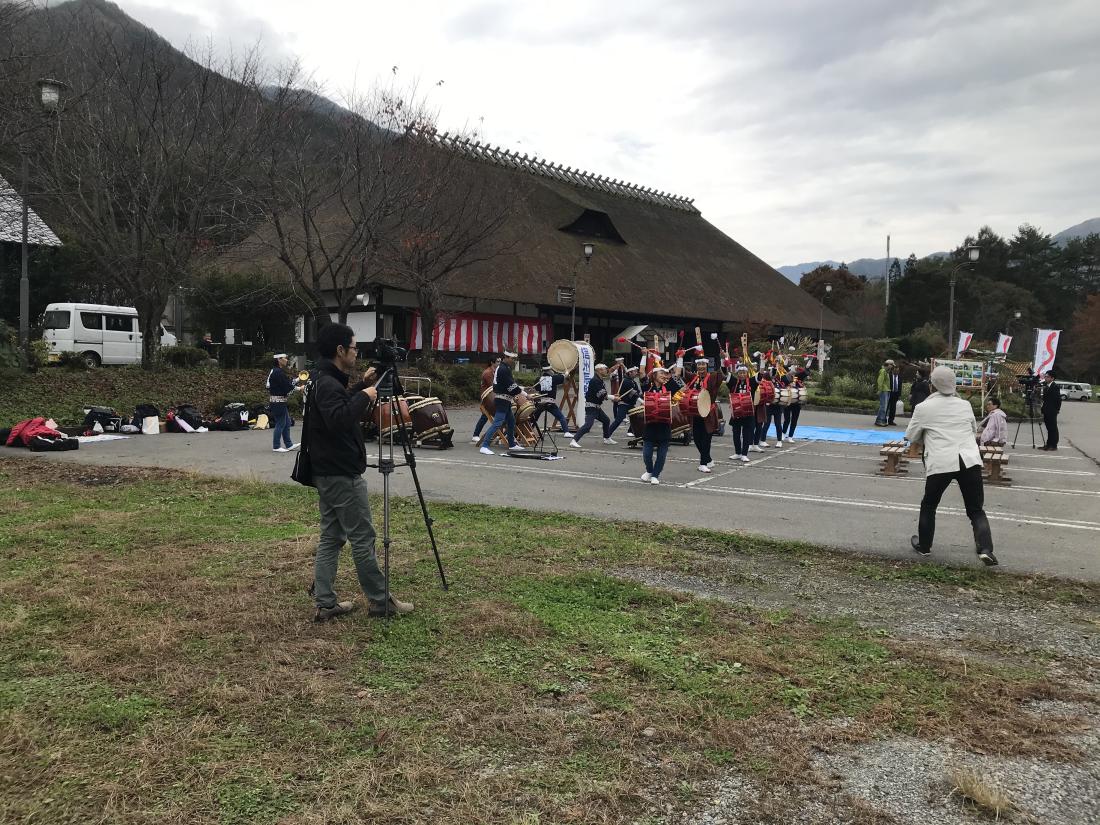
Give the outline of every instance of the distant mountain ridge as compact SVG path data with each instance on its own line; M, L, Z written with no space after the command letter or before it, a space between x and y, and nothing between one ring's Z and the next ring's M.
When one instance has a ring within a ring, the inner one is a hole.
M884 277L889 264L889 258L861 258L847 263L847 267L852 274L872 279ZM1100 232L1100 216L1082 222L1052 235L1052 241L1063 247L1069 240ZM839 267L841 262L833 260L824 260L777 267L778 271L790 280L797 283L805 273L824 265ZM923 258L945 257L948 252L935 252ZM908 255L897 255L898 260L903 266Z

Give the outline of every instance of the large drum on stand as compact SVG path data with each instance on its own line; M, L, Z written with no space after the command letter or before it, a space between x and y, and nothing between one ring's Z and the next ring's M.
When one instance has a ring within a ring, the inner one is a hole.
M400 426L402 422L407 430L412 433L411 417L408 404L404 397L399 397L397 401L401 422L397 421L391 414L391 405L389 401L380 401L371 420L377 429L379 439L388 441L392 434L394 442L400 442Z
M409 412L412 420L412 428L417 441L422 443L429 442L443 448L450 447L454 430L449 424L446 411L440 399L432 397L407 396Z

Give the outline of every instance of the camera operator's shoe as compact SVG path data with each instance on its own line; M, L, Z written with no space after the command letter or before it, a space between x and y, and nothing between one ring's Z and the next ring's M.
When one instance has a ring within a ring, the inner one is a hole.
M388 615L393 616L405 615L412 612L414 608L414 604L401 601L391 594L389 598L389 608ZM368 615L373 618L384 617L387 613L384 602L369 601Z
M911 543L912 549L920 555L925 557L929 556L931 552L930 548L922 548L919 542L919 538L916 534L911 537Z
M320 623L329 621L338 617L352 613L357 609L356 603L351 601L344 601L327 608L322 608L318 607L314 617L314 621Z
M978 557L986 566L995 566L1000 564L994 555L992 550L978 550Z

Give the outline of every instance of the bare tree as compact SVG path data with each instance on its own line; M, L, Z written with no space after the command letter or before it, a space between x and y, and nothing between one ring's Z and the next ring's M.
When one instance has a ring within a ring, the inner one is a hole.
M415 160L407 166L415 185L401 223L391 226L384 239L384 268L409 286L416 296L423 333L422 358L433 358L432 337L440 312L441 300L456 278L471 268L511 253L519 240L501 231L524 195L518 177L469 158L456 148L467 142L468 138L440 136L431 130L409 129L406 136L408 157Z
M276 125L260 177L256 233L243 248L246 252L265 245L286 268L296 288L300 290L317 326L329 323L329 306L335 304L338 319L344 323L357 296L368 289L379 255L383 228L400 224L410 202L413 183L408 171L407 145L399 138L409 125L423 126L427 116L422 108L410 102L416 96L376 90L369 98L357 98L340 108L308 88L301 88L302 81L293 68L268 95L276 113L272 121Z
M41 188L50 195L52 210L80 240L107 278L116 283L137 307L143 341L142 366L150 369L159 339L160 323L170 294L204 258L239 241L248 175L267 129L268 110L260 92L259 62L255 54L217 65L209 54L188 60L152 32L129 21L105 20L86 10L79 48L70 49L57 72L67 78L73 91L58 115L33 164Z

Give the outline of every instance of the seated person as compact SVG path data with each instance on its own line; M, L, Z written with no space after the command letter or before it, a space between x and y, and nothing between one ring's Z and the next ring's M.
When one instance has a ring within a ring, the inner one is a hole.
M986 401L985 407L987 414L982 423L982 429L978 437L978 441L980 445L1004 446L1007 440L1007 417L1001 408L999 400L995 398L991 398Z

